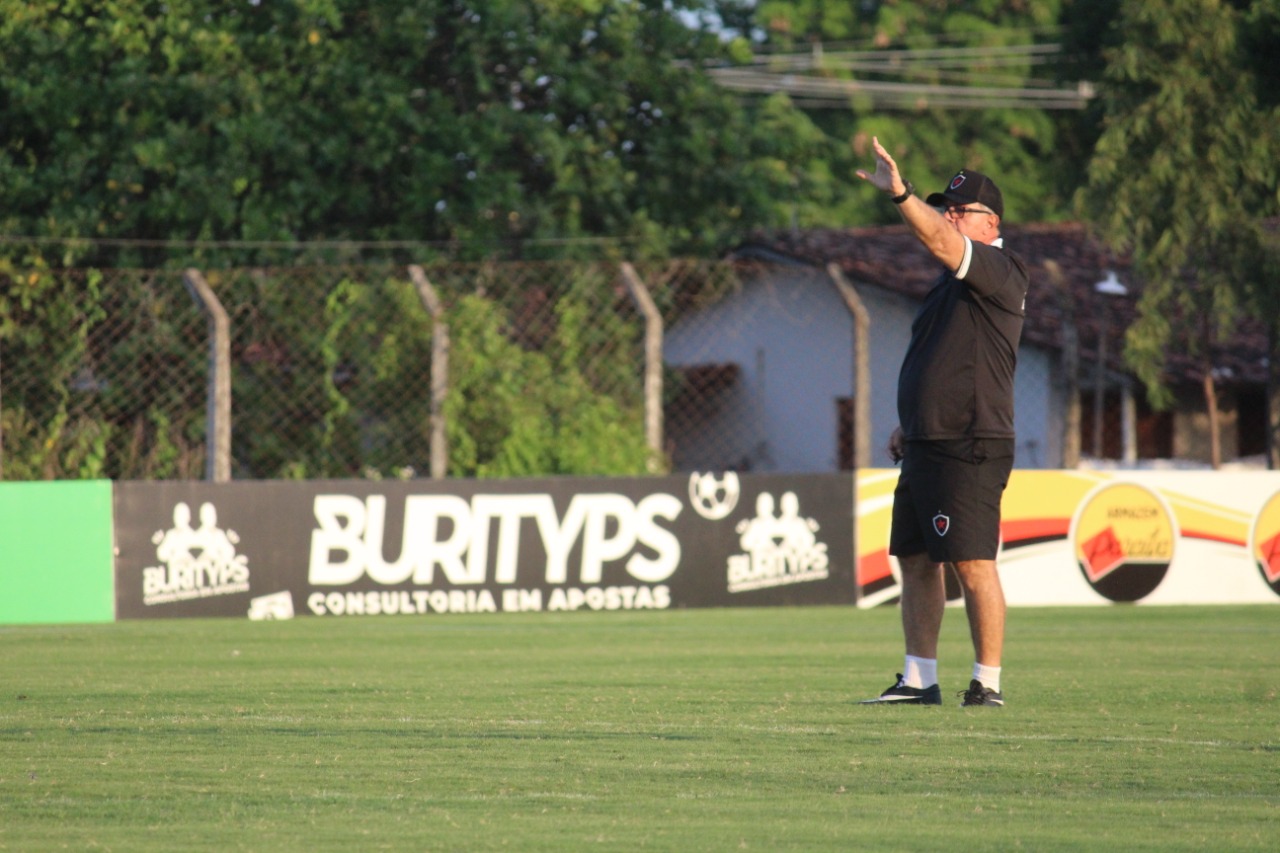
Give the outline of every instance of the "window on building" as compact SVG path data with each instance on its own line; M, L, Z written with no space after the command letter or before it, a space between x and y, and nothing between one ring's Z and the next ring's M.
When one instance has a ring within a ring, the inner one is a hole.
M1171 411L1158 412L1151 407L1141 389L1134 392L1134 427L1137 459L1168 459L1173 457L1173 415ZM1121 393L1117 389L1103 395L1101 459L1122 459L1124 448ZM1094 456L1094 392L1082 390L1080 411L1081 453L1086 456Z
M1264 455L1267 451L1267 403L1265 389L1261 387L1243 387L1236 391L1237 407L1237 430L1238 452L1241 457Z
M1173 411L1158 412L1152 409L1143 396L1136 401L1136 431L1137 455L1139 459L1170 459L1174 456L1173 441Z

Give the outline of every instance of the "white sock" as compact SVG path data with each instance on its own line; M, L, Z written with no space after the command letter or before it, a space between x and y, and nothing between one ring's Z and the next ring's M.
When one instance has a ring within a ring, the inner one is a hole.
M937 683L937 660L917 657L906 654L904 666L903 681L905 686L917 688L929 687Z
M987 666L974 662L972 678L977 680L984 686L996 692L1000 692L1000 683L1001 667Z

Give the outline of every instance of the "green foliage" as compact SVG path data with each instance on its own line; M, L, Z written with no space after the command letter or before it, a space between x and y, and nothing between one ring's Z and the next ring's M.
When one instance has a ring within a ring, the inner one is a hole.
M334 281L307 271L278 269L258 272L210 273L209 280L233 316L233 456L241 477L298 479L336 477L401 477L428 470L430 321L410 284L380 267L341 269Z
M525 357L525 353L504 334L505 318L494 303L476 295L464 296L449 314L451 391L445 406L450 461L449 473L454 476L482 476L496 468L523 470L545 463L546 442L531 439L548 425L522 393L522 382L544 383L549 375L544 360Z
M447 243L474 256L486 255L593 237L624 241L632 253L709 250L767 215L760 189L741 179L752 158L749 118L699 70L698 59L726 50L715 38L682 26L664 2L495 0L474 7L449 0L226 3L197 0L60 3L0 2L0 233L69 241L36 245L51 265L241 263L248 255L218 248L221 241L382 240ZM119 250L78 242L76 238L195 241L175 258L166 250L134 242Z
M826 146L814 147L816 161L803 172L793 159L791 168L811 179L792 183L811 204L787 209L787 196L775 207L774 220L784 222L788 212L798 226L897 222L896 213L879 202L873 190L852 175L869 161L872 135L890 145L903 170L924 191L940 185L961 166L991 173L1003 189L1008 217L1015 221L1053 220L1067 217L1083 145L1073 140L1088 130L1073 119L1027 108L951 109L947 99L922 100L915 109L879 110L868 97L854 97L847 111L836 109L807 110L801 115L825 137ZM864 50L953 47L992 48L1057 38L1056 27L1072 4L1056 0L987 0L983 2L905 2L829 3L818 0L772 0L758 4L751 21L765 36L764 48L793 52L810 50L815 43ZM940 64L931 70L919 68L910 83L955 84L957 72L977 83L1017 86L1033 74L1031 63L1011 64L1007 58L974 58L957 68ZM820 76L876 79L875 73L831 67L819 70ZM757 126L767 121L772 107L767 99L756 106ZM727 3L731 15L737 16L738 3ZM805 139L804 134L789 134L785 139ZM800 120L788 119L793 128Z
M1235 9L1219 0L1165 0L1124 3L1118 22L1124 39L1107 53L1105 125L1089 166L1089 183L1081 197L1085 210L1116 249L1132 253L1135 268L1144 280L1139 319L1127 332L1125 356L1157 405L1171 401L1163 376L1164 359L1174 341L1193 355L1205 356L1214 342L1227 334L1246 304L1272 309L1266 316L1276 317L1276 282L1260 275L1266 263L1260 229L1262 216L1278 212L1275 190L1280 151L1276 111L1259 109L1257 80L1245 70L1250 64L1239 37L1244 20Z
M6 266L0 294L0 379L3 383L3 423L4 477L8 479L156 478L198 476L202 463L203 373L204 351L190 343L193 320L198 335L204 330L176 279L158 283L89 271L20 270Z
M211 270L205 276L231 320L233 474L237 478L404 478L427 473L430 464L432 320L400 268L373 267ZM175 273L113 272L111 277L10 270L0 295L0 377L3 381L3 472L6 479L191 479L204 475L209 328ZM617 267L573 264L542 269L542 284L513 278L501 301L475 294L460 297L448 320L453 324L452 380L446 410L451 448L450 472L456 476L544 476L550 474L642 474L658 468L647 448L641 395L639 326L625 315L630 300L610 279ZM548 307L520 302L530 294Z
M605 382L597 371L634 370L636 365L597 364L587 355L590 338L612 323L582 310L570 294L557 301L554 334L546 351L524 349L507 332L508 317L493 301L471 293L462 297L449 313L450 339L450 392L445 405L451 476L508 477L555 474L638 475L650 472L651 455L645 442L643 408L598 390L592 379ZM614 333L626 335L626 330L614 328Z
M61 265L230 265L276 261L265 248L226 248L225 241L401 241L444 246L467 259L509 252L524 257L600 252L595 237L610 241L633 258L681 253L713 254L754 226L865 224L893 219L854 176L871 133L907 146L910 170L922 187L966 164L1000 176L1011 215L1022 221L1064 216L1089 132L1073 120L1032 110L950 111L943 102L889 114L855 101L848 110L808 110L783 98L741 99L711 81L701 62L750 57L752 34L765 34L759 49L805 50L815 42L852 42L876 48L1020 44L1110 4L1067 0L855 3L796 2L630 2L623 0L498 0L473 7L447 0L226 3L178 0L159 8L142 0L64 4L0 2L0 233L57 242L17 243L8 251ZM675 13L687 8L717 12L746 36L726 40L685 25ZM1031 68L973 61L963 71L1016 82ZM919 82L949 82L945 68ZM83 238L125 241L122 246L85 243ZM151 245L164 240L187 241L170 249Z
M82 280L86 299L75 298L76 282L41 269L19 271L6 264L0 272L4 286L0 290L0 365L8 376L29 378L28 382L9 381L3 388L5 408L3 423L6 457L12 459L5 476L17 479L98 474L99 466L93 451L100 428L80 410L73 386L87 355L90 331L101 318L100 276L93 274Z

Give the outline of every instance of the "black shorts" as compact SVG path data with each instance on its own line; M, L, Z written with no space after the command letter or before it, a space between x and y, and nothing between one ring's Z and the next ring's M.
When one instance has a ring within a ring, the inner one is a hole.
M912 441L905 444L900 477L895 489L889 553L900 558L926 553L933 562L955 562L971 560L994 560L999 547L1000 508L1002 495L1012 469L1014 442L1010 439L965 439L940 441Z

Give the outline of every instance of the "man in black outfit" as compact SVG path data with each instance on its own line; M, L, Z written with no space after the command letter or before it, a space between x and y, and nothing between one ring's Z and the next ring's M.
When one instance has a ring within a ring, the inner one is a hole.
M889 439L888 454L903 465L894 497L890 549L901 567L901 609L906 651L904 670L895 684L867 703L942 704L937 675L937 646L945 604L943 564L952 565L961 584L975 656L972 678L961 705L998 707L1004 704L1000 683L1006 605L995 559L999 545L1000 501L1012 469L1014 445L1013 404L1014 374L1029 278L1023 259L1005 249L999 230L1004 211L1001 192L987 176L967 169L955 174L946 190L921 201L900 174L895 162L876 138L873 142L877 163L873 174L860 169L857 174L888 195L923 246L944 266L944 272L926 297L912 325L910 343L900 371L898 391L899 426Z

